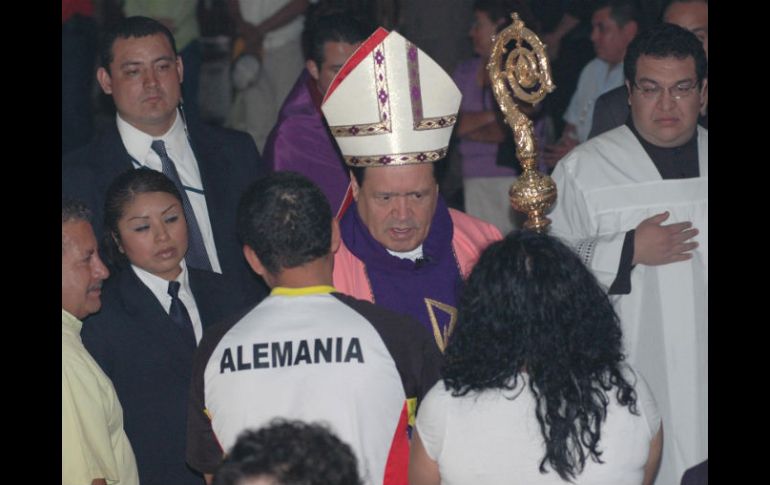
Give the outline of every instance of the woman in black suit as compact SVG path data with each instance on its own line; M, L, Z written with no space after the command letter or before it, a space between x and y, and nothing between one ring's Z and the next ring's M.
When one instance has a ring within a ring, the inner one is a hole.
M125 428L135 453L142 485L202 485L203 478L185 464L187 406L193 353L205 328L243 310L248 305L233 296L239 294L219 274L187 267L184 257L188 247L187 226L179 192L173 183L162 173L150 170L131 170L118 176L107 190L105 210L106 245L109 259L117 270L103 287L102 311L85 320L82 332L83 343L112 381L123 407Z

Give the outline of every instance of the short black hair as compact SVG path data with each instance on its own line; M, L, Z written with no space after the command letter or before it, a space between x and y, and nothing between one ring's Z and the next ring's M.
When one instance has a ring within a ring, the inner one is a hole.
M599 0L594 2L592 12L594 13L603 8L610 7L610 16L620 28L632 21L636 22L642 31L643 23L642 11L637 0Z
M117 24L114 28L107 31L103 35L100 43L99 58L100 66L110 72L110 65L114 59L113 46L117 39L140 38L158 34L164 35L168 40L175 55L177 55L177 49L173 35L170 30L161 23L151 18L142 16L132 16L124 19Z
M330 13L313 18L309 21L305 35L307 57L315 62L319 69L324 61L324 46L326 42L342 42L350 44L361 42L367 38L369 32L360 20L350 15L342 13Z
M127 264L127 258L119 249L115 239L120 240L120 235L118 228L118 222L123 216L126 205L134 200L137 195L145 193L162 192L170 194L182 204L182 196L174 183L165 175L161 172L145 168L130 169L118 175L111 183L106 191L104 211L104 228L106 229L103 240L106 258L110 263L119 266Z
M253 183L242 196L238 209L237 222L238 233L242 243L250 247L270 274L278 274L281 270L297 267L326 255L330 252L332 215L329 202L319 187L307 178L299 173L287 171L273 173Z
M310 424L299 421L275 419L269 425L258 430L247 430L241 433L236 442L214 476L213 485L238 485L244 479L261 477L274 479L278 485L361 485L356 458L350 446L341 440L325 427L319 424Z
M668 23L661 23L638 35L629 45L624 60L624 77L633 87L636 79L637 65L640 56L648 56L659 59L670 57L682 60L690 57L694 58L697 81L700 86L707 75L708 63L703 45L693 33L677 25Z
M88 222L91 221L92 214L89 208L81 201L76 199L65 197L67 198L62 198L62 224L69 222L73 222L81 220Z

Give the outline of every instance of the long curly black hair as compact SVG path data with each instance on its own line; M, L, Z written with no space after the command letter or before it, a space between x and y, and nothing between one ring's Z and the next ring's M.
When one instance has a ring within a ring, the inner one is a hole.
M581 473L588 457L601 464L599 444L602 424L606 417L609 391L616 389L617 400L637 416L635 388L621 374L623 357L619 321L606 293L573 251L555 238L527 231L518 231L489 246L480 258L469 278L461 300L457 326L446 351L442 374L447 388L456 397L488 389L515 389L522 371L529 375L529 388L537 401L536 414L547 450L540 464L540 473L546 473L546 463L564 480L571 481Z

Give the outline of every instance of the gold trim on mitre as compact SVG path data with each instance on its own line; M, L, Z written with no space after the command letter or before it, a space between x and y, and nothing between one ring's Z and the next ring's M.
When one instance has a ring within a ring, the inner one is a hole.
M376 166L399 165L436 162L445 156L453 127L456 123L461 94L449 75L433 60L413 44L397 33L378 29L349 59L332 82L321 107L331 131L348 166Z
M422 103L422 90L420 81L419 58L419 49L412 43L406 40L407 68L409 79L409 97L412 110L412 122L414 130L429 130L438 129L454 125L457 119L457 114L452 114L427 118L424 117Z
M435 162L445 157L447 152L448 147L444 147L438 150L425 152L368 156L366 157L344 156L344 160L348 166L356 167L405 165L409 164L426 163L430 163Z
M334 126L330 126L330 130L335 138L339 137L354 136L365 136L374 135L391 132L390 103L390 99L387 81L386 63L384 53L384 44L380 43L374 49L371 54L373 62L375 88L375 92L379 114L379 121L372 123L357 124Z

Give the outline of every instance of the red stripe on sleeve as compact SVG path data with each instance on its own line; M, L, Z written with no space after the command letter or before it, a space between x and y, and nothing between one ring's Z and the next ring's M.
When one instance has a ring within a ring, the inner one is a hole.
M409 444L407 432L408 424L408 408L405 400L402 410L394 435L385 468L383 481L383 485L408 485L408 480L409 448Z

